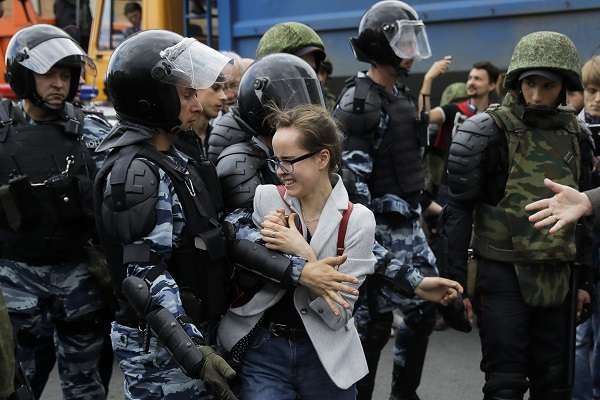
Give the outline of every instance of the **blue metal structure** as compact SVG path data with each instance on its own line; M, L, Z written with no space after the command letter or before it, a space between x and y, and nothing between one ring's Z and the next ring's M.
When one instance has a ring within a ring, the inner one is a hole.
M453 55L452 71L468 71L474 62L488 60L502 68L507 67L513 49L519 38L528 33L541 30L554 30L568 35L578 47L582 61L600 52L600 0L408 0L426 23L433 54L431 59L415 64L413 73L424 73L433 61L447 55ZM376 1L368 0L218 0L219 22L219 37L221 50L234 50L244 57L253 58L257 43L263 33L274 24L287 21L298 21L313 27L324 40L327 54L334 64L334 77L348 76L366 65L354 61L347 39L356 34L359 21L365 10Z

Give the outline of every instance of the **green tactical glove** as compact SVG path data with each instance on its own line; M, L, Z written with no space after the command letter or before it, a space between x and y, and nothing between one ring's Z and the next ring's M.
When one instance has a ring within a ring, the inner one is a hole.
M235 377L236 373L223 358L218 355L212 347L208 346L198 346L198 348L203 354L205 361L200 371L200 376L203 381L214 390L219 399L224 400L238 400L231 390L227 381Z

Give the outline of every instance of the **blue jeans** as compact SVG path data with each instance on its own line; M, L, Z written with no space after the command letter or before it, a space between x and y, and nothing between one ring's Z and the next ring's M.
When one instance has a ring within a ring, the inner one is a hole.
M592 305L592 317L577 327L575 362L575 381L572 400L586 400L600 398L600 285L596 285L593 297L594 301Z
M251 340L241 366L240 377L241 390L239 396L241 400L296 400L299 396L303 400L356 400L356 390L354 385L345 390L338 388L329 377L322 365L309 338L293 340L274 336L265 329L259 328Z

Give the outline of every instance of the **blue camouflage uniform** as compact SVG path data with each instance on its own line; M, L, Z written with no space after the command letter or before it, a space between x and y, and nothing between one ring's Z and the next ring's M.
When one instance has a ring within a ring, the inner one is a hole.
M400 368L393 368L399 371L406 365L420 365L411 372L412 376L394 376L392 386L392 399L396 396L396 391L406 391L406 396L410 397L418 385L420 379L422 363L429 336L432 331L435 320L436 308L432 303L402 294L391 285L382 285L377 273L372 277L368 278L361 293L362 298L356 312L355 322L364 346L373 350L367 357L371 373L363 379L372 381L359 382L359 399L370 398L380 351L387 341L393 318L391 311L398 307L403 313L403 322L396 334L394 350L394 364ZM374 250L379 265L385 265L382 269L384 275L392 276L403 275L406 280L417 285L424 276L437 276L436 259L428 244L420 222L421 207L410 203L396 194L387 193L376 197L372 196L370 185L374 167L373 155L366 149L350 145L345 148L343 154L344 167L353 173L355 182L352 201L357 201L367 206L374 212L377 224L376 231L376 239L390 254L387 261L382 261L383 252ZM390 123L390 117L383 108L379 113L378 124L371 145L379 148ZM401 392L398 398L403 398Z
M66 262L50 265L32 265L0 257L0 287L3 291L17 341L17 358L31 383L37 398L41 394L54 363L56 353L64 399L105 399L105 392L99 377L97 366L103 340L102 323L106 307L95 278L90 273L87 262ZM91 153L111 128L100 116L85 115L81 132L83 142ZM95 153L92 157L98 167L101 163L103 156Z
M124 395L126 399L213 399L207 391L202 381L190 378L181 370L165 347L153 337L150 338L148 348L145 350L145 336L140 330L113 322L111 336L113 348L124 376ZM185 224L183 209L170 177L158 166L159 175L158 198L156 205L156 223L151 232L135 243L147 243L151 250L167 260L173 249L178 247ZM185 315L177 284L166 269L152 281L150 288L152 303L166 308L177 318ZM149 271L160 267L152 264L129 264L126 268L126 275L144 278ZM182 322L183 328L192 339L205 340L205 335L192 322ZM171 155L171 159L185 168L189 160L183 153L177 151Z

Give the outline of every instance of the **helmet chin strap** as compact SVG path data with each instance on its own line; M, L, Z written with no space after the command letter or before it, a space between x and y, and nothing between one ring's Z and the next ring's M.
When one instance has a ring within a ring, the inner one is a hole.
M50 113L59 114L64 110L65 101L62 102L60 106L55 106L48 103L42 100L38 94L34 89L32 98L30 99L34 105L42 109L46 112Z

